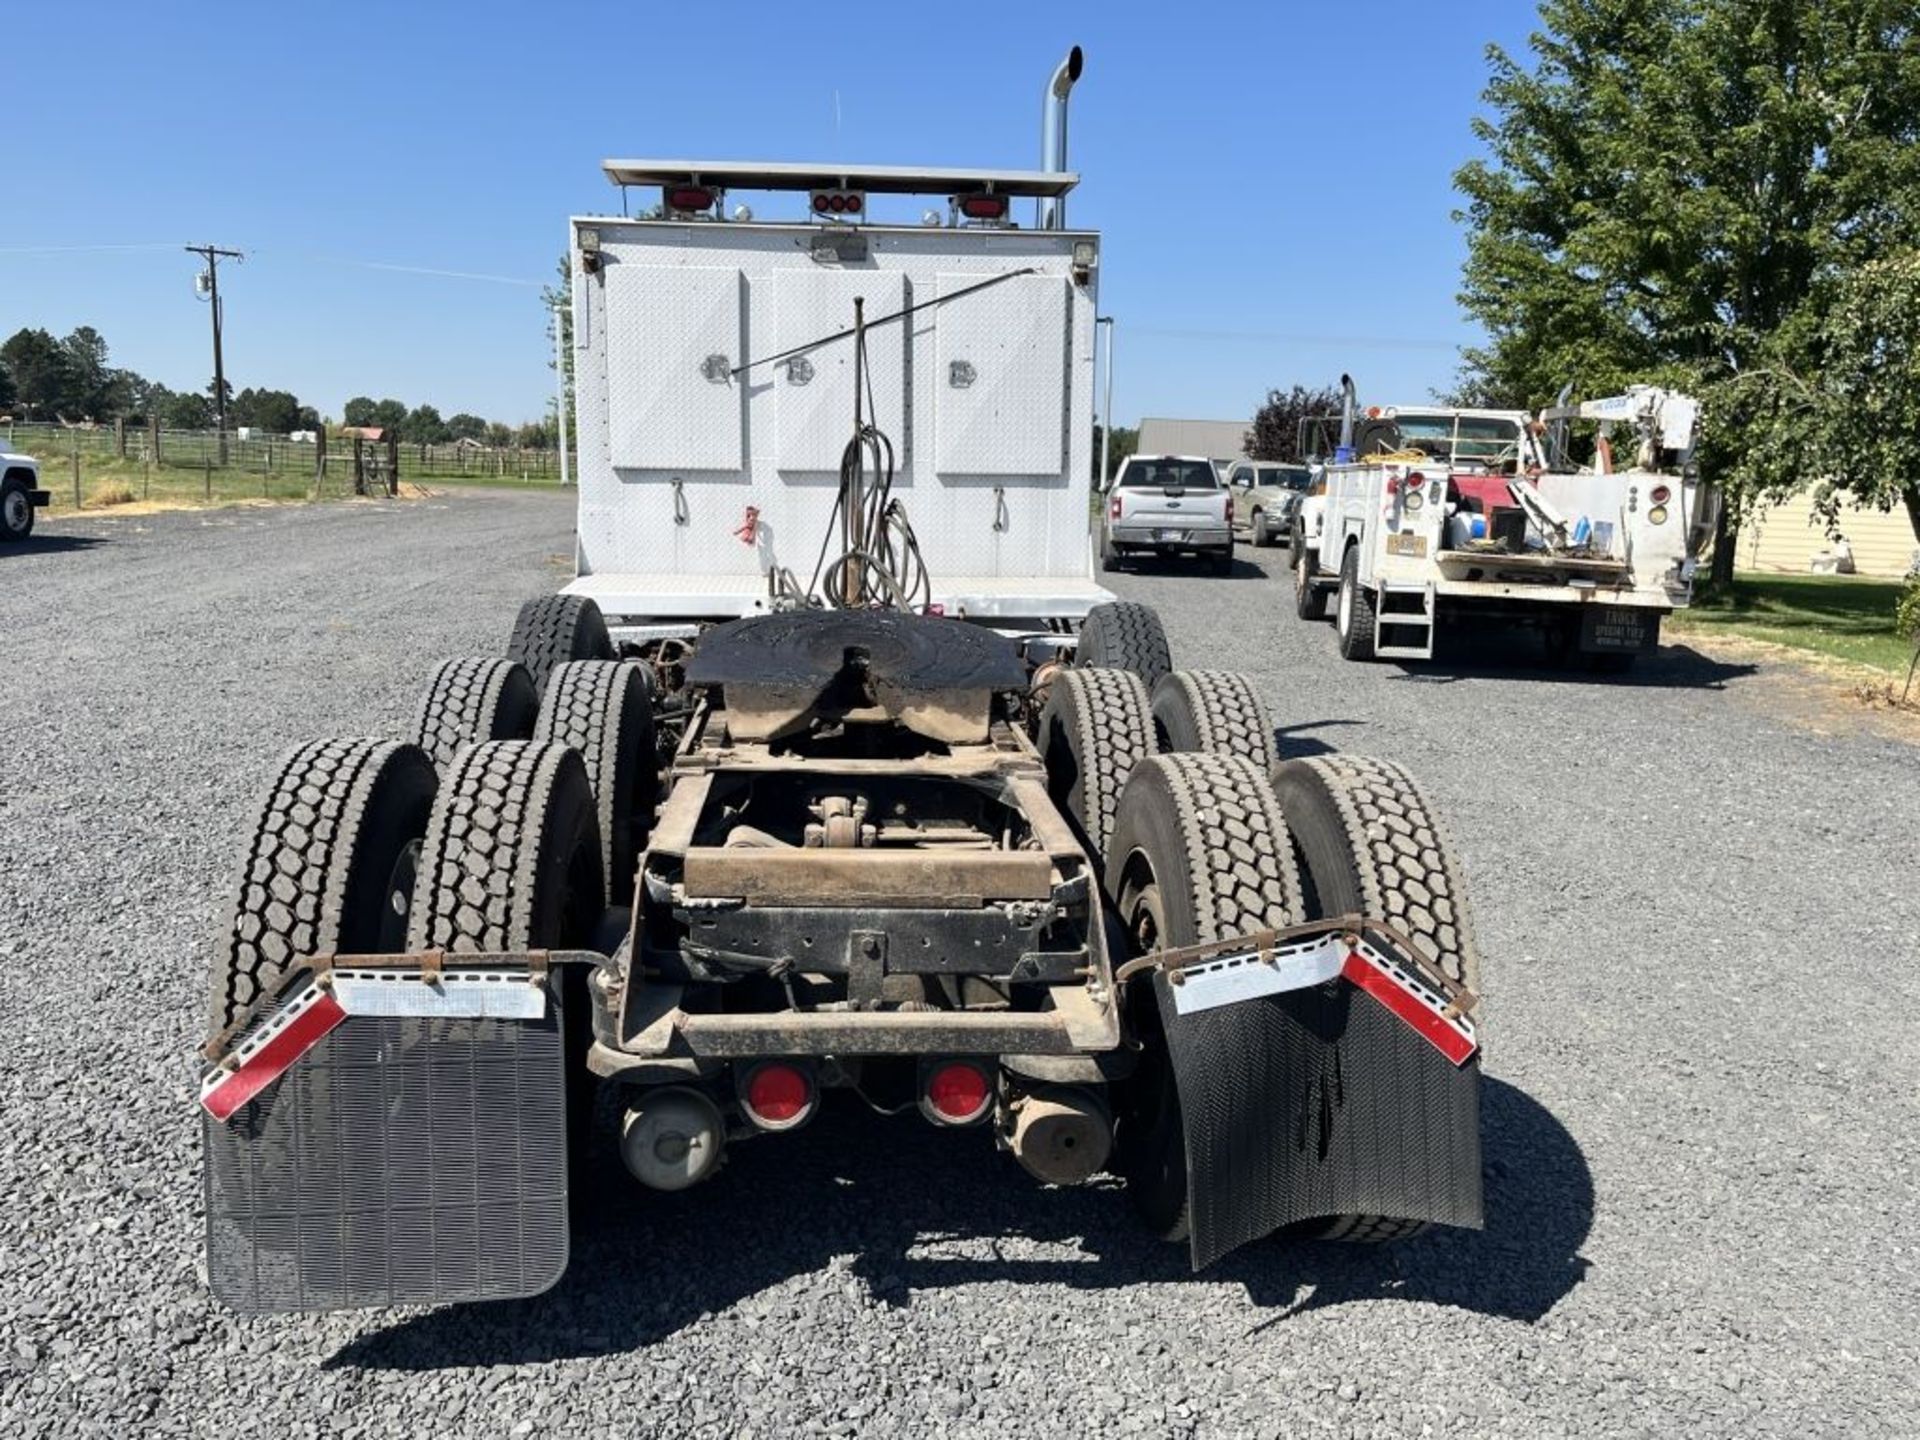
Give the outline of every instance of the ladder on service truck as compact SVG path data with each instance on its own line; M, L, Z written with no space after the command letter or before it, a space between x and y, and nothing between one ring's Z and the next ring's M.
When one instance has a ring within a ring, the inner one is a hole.
M1381 580L1376 625L1375 653L1380 659L1432 659L1436 625L1436 588L1432 581L1401 581Z

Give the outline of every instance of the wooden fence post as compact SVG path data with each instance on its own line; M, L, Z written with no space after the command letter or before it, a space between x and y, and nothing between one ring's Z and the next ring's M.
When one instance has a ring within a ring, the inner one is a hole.
M127 441L126 422L124 417L115 418L114 427L115 446L117 458L123 460L127 459Z
M157 415L149 415L149 446L151 461L155 464L160 463L162 458L161 447L161 437L162 433L159 419Z
M70 431L72 476L74 493L74 507L77 512L82 507L81 481L78 430Z

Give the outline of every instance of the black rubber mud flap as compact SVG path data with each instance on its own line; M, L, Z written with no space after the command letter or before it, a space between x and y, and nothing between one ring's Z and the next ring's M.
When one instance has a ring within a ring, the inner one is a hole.
M225 1123L203 1113L208 1274L213 1293L236 1312L256 1314L522 1298L550 1289L566 1269L569 1254L567 1124L560 987L548 979L545 1015L538 1020L350 1015Z
M1196 1271L1237 1247L1292 1224L1329 1216L1366 1214L1474 1228L1483 1224L1479 1109L1480 1067L1477 1055L1460 1067L1371 997L1344 981L1180 1015L1166 978L1154 980L1181 1110L1187 1158L1191 1260Z

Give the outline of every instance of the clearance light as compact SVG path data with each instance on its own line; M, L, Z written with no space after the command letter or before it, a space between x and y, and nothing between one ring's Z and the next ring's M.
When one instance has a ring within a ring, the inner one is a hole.
M844 191L820 191L812 193L811 208L815 214L826 217L841 216L858 216L864 211L864 197L860 192Z

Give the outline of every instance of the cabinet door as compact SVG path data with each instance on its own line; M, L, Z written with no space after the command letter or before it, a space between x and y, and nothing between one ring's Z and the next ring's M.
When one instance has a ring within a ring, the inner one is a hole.
M612 464L616 469L738 471L742 464L745 380L729 373L744 360L742 280L737 268L649 266L619 262L608 266L606 277L609 437Z
M1021 276L941 306L936 313L936 469L941 475L1029 477L1039 481L1057 481L1064 470L1066 449L1068 282L1064 276ZM981 274L939 274L937 287L942 297L981 283Z
M852 336L768 367L776 394L777 468L793 472L836 472L852 432L856 349ZM778 353L853 326L855 297L864 299L864 313L870 321L897 314L907 306L905 275L872 271L850 272L811 269L776 271L772 278L775 313L774 352ZM892 441L901 471L905 471L908 437L905 427L906 322L894 320L870 330L866 338L871 405L863 395L863 415Z

